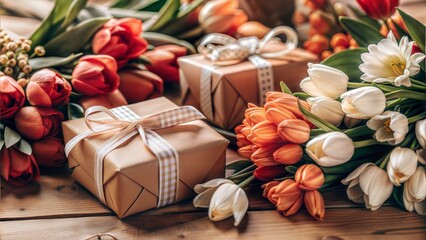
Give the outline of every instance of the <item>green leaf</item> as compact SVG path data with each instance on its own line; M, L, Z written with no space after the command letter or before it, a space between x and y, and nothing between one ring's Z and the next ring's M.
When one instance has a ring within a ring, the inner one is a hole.
M142 11L138 11L129 9L113 8L109 9L109 10L112 15L113 16L117 18L124 18L128 17L141 19L142 20L147 20L155 16L157 14L154 12Z
M45 45L46 53L50 55L59 56L67 56L73 53L81 51L83 47L92 37L105 22L108 21L108 18L94 18L83 21L71 29L59 35L50 41Z
M287 172L292 173L296 173L296 172L298 168L294 166L286 166L285 169Z
M344 178L344 175L338 174L324 174L325 179L324 183L321 187L320 189L324 189L334 185L340 185L340 181Z
M379 22L369 17L356 7L351 5L348 5L349 7L359 20L360 20L365 23L370 25L379 31L381 26Z
M163 7L166 4L167 0L153 0L149 1L144 1L139 3L141 4L133 6L132 9L135 9L145 11L159 12Z
M292 92L288 87L282 80L280 83L281 92L282 91L284 93L290 94L294 94Z
M340 130L338 128L322 119L312 113L304 108L299 99L298 101L298 105L299 109L306 118L313 124L319 128L322 129L327 132L331 132L336 131L340 132Z
M69 120L78 119L84 117L84 112L83 108L79 105L75 103L70 103L69 102L67 111L68 113L68 118Z
M341 17L339 20L342 26L356 41L361 47L366 47L370 44L376 44L381 40L384 38L379 32L379 30L366 23L346 17Z
M181 40L161 33L153 32L143 32L142 37L146 39L149 43L155 46L158 46L168 44L174 44L179 45L185 47L189 50L189 54L193 54L197 53L193 45L186 41Z
M404 185L399 186L401 187L394 187L393 190L392 195L394 199L399 206L404 208L403 195Z
M32 58L28 61L34 71L35 70L45 68L61 66L65 65L72 62L76 59L83 55L81 54L83 53L79 53L75 54L72 54L67 57L44 57Z
M19 142L21 139L22 138L20 134L8 127L6 127L4 131L4 136L6 148L9 148Z
M146 31L157 31L172 20L173 20L177 13L179 9L180 5L180 1L178 0L168 0L161 9L156 20L153 17L154 24L151 24L153 25L147 27Z
M72 23L82 9L85 8L86 4L87 4L87 0L74 0L70 5L65 15L65 17L61 25L61 29L64 30Z
M425 52L425 47L426 35L425 37L426 26L417 20L400 9L399 8L397 9L407 28L411 37L418 45L422 52Z
M226 169L235 170L237 172L252 165L253 163L249 160L238 160L231 162L227 164L226 165Z
M16 146L15 144L16 149L23 153L27 155L31 155L32 154L32 150L31 146L28 142L23 139L22 138Z
M361 54L367 52L367 48L359 48L347 50L334 54L322 62L320 63L340 70L347 74L351 82L361 82L360 78L362 74L358 67L362 62L361 58Z

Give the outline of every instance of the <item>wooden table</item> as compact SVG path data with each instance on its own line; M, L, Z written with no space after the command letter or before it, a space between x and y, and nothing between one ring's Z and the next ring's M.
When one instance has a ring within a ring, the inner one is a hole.
M194 208L190 200L164 208L149 211L131 216L122 220L118 219L112 212L105 207L91 194L71 178L69 169L45 170L39 182L20 188L13 187L3 182L1 186L0 223L0 240L20 239L86 239L99 233L112 235L118 239L179 239L183 238L194 239L232 239L239 238L262 239L327 239L331 240L344 239L426 239L426 219L414 213L409 213L397 208L387 205L374 212L367 210L362 206L353 204L347 199L344 190L325 194L326 204L326 219L322 222L316 221L303 209L297 215L287 218L277 213L269 202L261 197L261 190L258 186L248 189L250 204L249 210L239 227L233 227L233 218L218 222L211 222L207 216L206 210ZM228 150L228 162L242 158L232 150ZM104 235L101 239L113 239Z

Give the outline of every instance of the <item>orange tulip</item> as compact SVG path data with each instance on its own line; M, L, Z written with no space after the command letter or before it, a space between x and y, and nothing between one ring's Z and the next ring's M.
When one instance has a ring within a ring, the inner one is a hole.
M253 155L253 151L252 149L253 145L249 145L242 147L238 149L238 153L244 157L249 158L251 158L252 153Z
M273 154L273 158L275 162L286 165L289 165L297 163L301 159L303 155L303 151L301 146L297 144L289 143L277 149Z
M250 126L246 126L241 129L241 134L243 134L246 138L248 141L252 142L253 138L252 129Z
M326 59L332 55L333 55L333 51L332 53L330 50L326 50L322 52L321 55L321 60L325 60Z
M119 90L123 95L129 103L135 103L149 99L158 97L163 94L163 81L160 77L153 73L149 71L138 69L127 69L127 68L119 72L120 80Z
M309 15L309 19L310 27L320 34L327 34L332 30L333 22L333 18L329 14L325 12L320 10L315 11Z
M303 48L313 53L318 55L323 51L329 49L329 40L326 36L319 34L314 34L309 40L305 41Z
M324 7L326 3L326 0L305 0L304 2L305 6L306 6L313 10L325 8Z
M20 134L28 139L35 140L42 139L40 138L55 136L59 134L61 130L61 124L64 119L63 114L59 111L55 109L51 108L41 108L37 107L27 106L22 108L16 113L15 120L15 124L17 129Z
M249 105L249 107L245 112L245 118L250 126L253 126L267 119L266 118L265 110L263 107L259 107L255 105Z
M40 176L40 172L36 162L33 155L27 155L12 147L9 148L3 147L0 153L0 171L1 175L5 180L14 185L19 186L23 186L29 183L29 182L37 180Z
M266 93L266 102L271 102L279 98L285 98L283 99L293 100L291 101L298 99L292 95L285 93L281 92L271 91Z
M128 103L125 98L119 90L118 89L113 92L108 94L103 95L89 96L81 97L79 100L80 105L82 106L84 110L85 110L92 106L103 106L109 109L121 106L128 105Z
M277 133L277 128L276 126L273 122L266 120L254 125L252 129L253 138L251 141L255 144L259 146L263 146L277 143L281 140L278 134Z
M278 125L283 121L287 119L295 119L297 118L292 112L287 109L271 108L269 108L266 112L267 119L277 125Z
M275 166L280 164L276 162L275 163L273 156L274 151L278 148L274 145L269 145L271 146L259 147L253 147L253 154L251 155L251 159L256 165L257 166Z
M304 117L302 113L300 111L297 102L297 98L293 97L284 96L276 99L273 101L269 102L265 104L265 110L267 111L272 108L276 108L280 110L286 110L291 112L296 118L303 119ZM300 101L303 106L307 109L308 109L309 111L310 107L308 103L304 101Z
M260 166L256 168L253 174L255 177L257 179L265 182L273 180L273 179L282 175L286 172L284 166L280 165L276 165L278 166Z
M398 13L400 12L395 12L395 14L393 14L391 18L393 22L397 25L406 33L408 33L408 31L407 27L400 14Z
M268 199L272 199L272 200L276 201L276 206L278 211L282 212L285 216L289 216L295 214L300 208L303 204L303 194L302 190L298 186L298 185L293 179L289 179L284 180L276 186L272 187L268 195Z
M62 139L56 138L50 138L46 139L43 139L32 143L32 149L34 157L39 166L52 167L61 167L65 165L67 161L64 151L64 144Z
M236 134L240 134L242 129L248 125L245 124L242 124L238 125L238 126L234 128L234 130Z
M312 164L307 164L298 168L295 175L295 180L299 185L300 188L304 190L314 190L318 189L323 185L325 180L324 177L322 170L316 165Z
M304 200L305 206L307 210L310 214L311 215L317 219L322 221L324 219L325 211L325 207L324 200L321 194L316 190L311 190L313 191L306 191L304 196Z
M285 141L300 144L307 142L309 140L310 132L310 128L307 122L304 121L299 119L287 119L283 121L278 125L278 127L277 132L281 139Z
M179 82L179 67L177 61L178 58L186 55L187 49L184 47L176 45L165 45L154 48L156 49L147 52L143 55L149 59L151 63L146 66L148 70L154 73L160 77L166 82L177 83Z
M346 48L350 47L349 46L349 40L347 36L345 34L341 33L337 33L333 35L331 39L330 44L332 48L336 48L338 46L342 46Z
M262 185L261 187L264 189L263 193L263 197L267 198L268 194L271 190L271 189L276 186L281 182L276 180L275 181L271 181ZM275 201L274 206L276 203Z
M239 133L236 135L237 141L237 145L239 148L244 146L252 144L243 134Z

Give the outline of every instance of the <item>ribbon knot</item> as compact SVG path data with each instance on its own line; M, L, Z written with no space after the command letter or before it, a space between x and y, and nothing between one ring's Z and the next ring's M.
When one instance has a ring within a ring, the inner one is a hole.
M86 124L90 130L86 132L79 134L70 140L65 147L65 153L67 157L78 142L88 137L111 132L116 132L96 150L94 162L94 177L99 198L105 205L106 203L103 185L103 162L107 154L126 142L134 136L139 134L144 144L156 157L159 161L159 193L157 206L159 207L174 203L177 189L178 175L178 163L179 157L175 148L153 130L171 127L184 123L205 118L198 110L191 106L185 106L142 117L137 114L125 106L115 108L110 110L104 107L99 106L95 106L86 110L85 115ZM101 112L107 114L108 118L99 117L93 114Z

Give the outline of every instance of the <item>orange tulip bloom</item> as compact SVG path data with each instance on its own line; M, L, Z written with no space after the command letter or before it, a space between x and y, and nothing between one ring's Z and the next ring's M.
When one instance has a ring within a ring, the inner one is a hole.
M281 181L276 181L273 181L266 183L261 186L264 190L263 193L263 197L267 198L268 197L268 193L270 192L273 187L277 186L280 182ZM275 201L274 206L276 203Z
M324 219L325 211L325 207L324 200L321 194L316 190L311 190L313 191L306 191L304 198L305 207L310 214L311 215L317 219L322 221Z
M306 190L314 190L318 189L323 185L325 180L324 175L322 171L317 165L311 164L307 164L302 166L296 171L295 178L295 180L299 185L301 189Z
M278 148L274 145L269 145L271 146L259 147L254 146L253 149L253 154L251 155L251 159L256 165L257 166L275 166L280 164L274 160L273 155L274 151Z
M276 206L278 211L282 212L285 216L289 216L295 214L300 208L303 204L303 194L302 190L298 186L298 185L295 181L290 179L286 179L271 189L269 193L273 196L267 197L271 199L276 200Z
M286 165L289 165L297 163L301 159L303 155L303 151L301 146L297 144L289 143L277 149L273 154L273 158L275 162Z
M305 49L313 53L318 55L323 51L329 49L329 40L326 36L316 33L318 34L314 34L309 40L305 41L303 46L304 48Z
M284 98L293 99L297 99L294 96L286 93L274 91L271 91L266 93L266 102L271 102L279 98Z
M284 166L280 165L276 165L278 166L261 166L256 168L253 174L255 177L257 179L265 182L273 180L275 178L280 176L286 172Z
M242 147L252 144L243 134L239 133L236 135L237 141L237 145L239 148Z
M276 108L280 110L286 110L292 112L296 118L300 119L304 119L304 116L300 111L298 107L297 100L294 96L288 95L283 96L285 97L281 97L274 100L265 104L265 110L267 111L272 108ZM309 110L310 108L309 104L305 101L301 101L301 103L305 108Z
M265 109L262 107L257 107L259 106L249 104L249 108L245 110L245 118L250 126L253 126L265 120L267 120L266 118Z
M176 45L165 45L154 48L156 49L147 52L143 55L146 57L152 62L146 66L148 70L152 72L161 77L164 82L177 83L179 82L179 67L177 61L178 58L186 55L187 49L184 47Z
M246 138L248 141L252 142L253 138L252 129L250 126L246 126L241 129L241 134L243 134Z
M238 149L238 153L244 157L249 158L251 158L252 153L253 155L253 151L252 149L253 145L249 145L242 147Z
M304 143L309 140L310 133L310 129L309 125L305 121L297 119L287 119L283 121L278 125L277 133L281 138L281 139L285 141L300 144Z
M277 125L278 125L283 121L287 119L297 119L297 117L290 111L286 109L270 108L266 111L266 113L267 119Z
M252 129L253 138L252 140L249 138L253 143L259 146L263 146L273 144L282 141L277 133L277 128L276 126L273 122L266 120L254 125Z
M161 96L163 93L163 80L158 76L152 72L144 70L138 69L127 69L127 68L119 72L120 80L119 90L124 96L129 103L134 103Z

